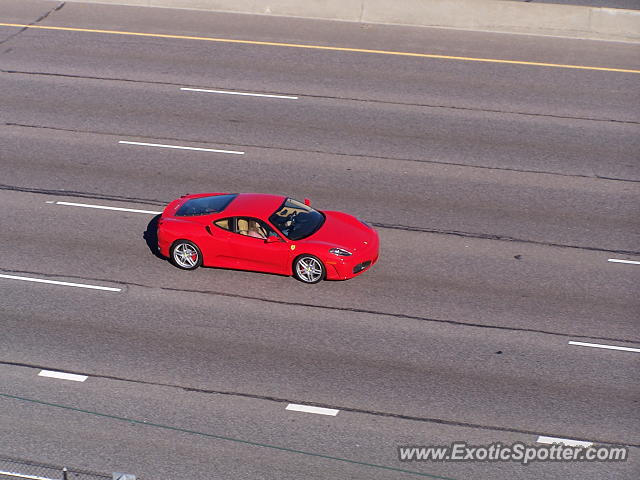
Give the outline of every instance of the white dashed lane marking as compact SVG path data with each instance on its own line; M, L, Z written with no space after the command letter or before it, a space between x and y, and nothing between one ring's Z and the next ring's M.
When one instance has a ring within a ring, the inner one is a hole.
M55 371L45 370L41 370L38 376L53 378L73 381L80 382L84 382L88 378L87 376L67 373Z
M593 445L593 442L575 440L544 436L539 436L536 443L549 444L554 444L559 443L568 446L576 446L589 447Z
M25 479L34 480L56 480L47 477L43 477L30 475L22 474L16 472L6 471L0 470L0 475L3 475L9 477Z
M244 92L227 91L217 90L204 89L190 88L184 87L179 89L182 91L187 91L208 93L212 93L234 95L242 96L263 97L271 98L288 99L297 99L300 97L294 96L282 95L268 94L264 94Z
M573 341L569 341L568 344L570 345L588 347L606 349L623 351L636 352L640 353L640 349L638 348L625 347L621 346L610 345L596 344L580 342Z
M244 155L246 152L238 151L224 150L214 149L195 147L191 147L175 145L158 144L126 141L120 141L117 143L122 144L140 146L152 147L174 149L186 150L208 152L230 154L240 155Z
M629 264L640 265L640 261L636 261L617 259L608 259L608 262L617 263Z
M118 211L134 213L147 214L156 215L162 213L162 211L155 211L115 207L98 205L77 203L70 202L56 201L49 201L45 203L48 203L58 205L79 207L106 210Z
M119 288L109 287L94 285L66 282L44 279L29 277L25 277L12 275L0 274L0 278L5 279L23 281L55 285L90 289L115 292L119 292L122 290Z
M317 414L324 415L332 416L336 416L339 410L306 405L294 404L288 404L286 410Z

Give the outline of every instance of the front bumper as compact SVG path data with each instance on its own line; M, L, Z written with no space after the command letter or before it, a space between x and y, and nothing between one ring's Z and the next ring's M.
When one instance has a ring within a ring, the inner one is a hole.
M367 260L367 261L361 263L357 265L353 268L353 274L357 274L365 270L371 266L372 262L371 260Z
M327 274L326 278L329 280L344 280L352 278L361 274L371 268L377 262L379 255L379 248L377 236L370 247L365 250L359 251L348 257L342 257L331 255L325 262Z

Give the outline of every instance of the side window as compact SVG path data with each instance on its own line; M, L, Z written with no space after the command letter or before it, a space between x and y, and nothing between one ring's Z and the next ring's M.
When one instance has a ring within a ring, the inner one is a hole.
M243 235L260 239L267 239L272 230L265 224L259 220L247 217L238 217L236 220L236 233Z
M225 218L227 219L223 219L215 221L214 224L222 229L230 231L231 229L231 223L232 223L230 218Z

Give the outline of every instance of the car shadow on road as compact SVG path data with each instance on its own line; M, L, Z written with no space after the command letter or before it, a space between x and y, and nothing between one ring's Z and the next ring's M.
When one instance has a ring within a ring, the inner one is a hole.
M161 214L154 216L148 224L146 230L143 234L143 237L146 242L147 246L153 255L163 260L167 260L160 254L158 247L158 235L157 237L158 222L161 216Z

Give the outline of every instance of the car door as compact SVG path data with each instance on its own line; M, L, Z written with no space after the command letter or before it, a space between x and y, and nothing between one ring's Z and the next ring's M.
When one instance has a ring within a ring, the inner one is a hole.
M226 218L207 223L205 227L206 234L201 237L203 241L201 245L205 265L227 268L235 268L235 260L230 252L229 242L230 236L234 235L232 232L233 218Z
M234 223L234 231L229 238L229 249L236 260L240 268L244 269L286 274L289 260L289 245L265 222L259 219L251 217L236 217ZM268 241L269 236L276 236L279 241Z

